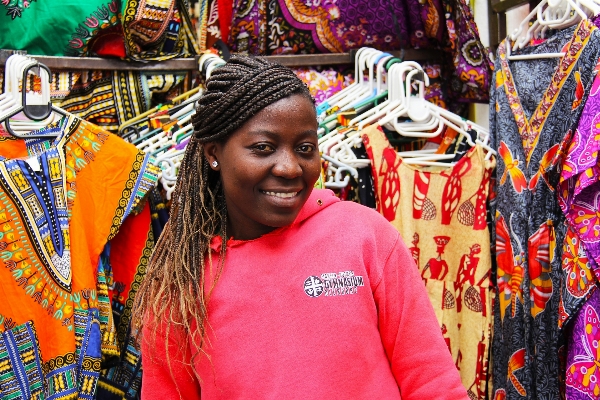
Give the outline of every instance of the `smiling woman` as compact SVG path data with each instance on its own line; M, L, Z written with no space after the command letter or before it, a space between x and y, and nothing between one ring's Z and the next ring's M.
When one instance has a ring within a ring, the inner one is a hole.
M347 399L467 399L414 262L396 230L379 213L357 204L339 201L331 191L312 189L320 174L315 107L307 88L290 69L256 59L236 57L214 72L200 101L194 119L195 134L182 163L168 225L164 230L137 296L133 315L140 316L135 327L142 332L143 378L142 399L259 399L268 398L301 399L326 396Z

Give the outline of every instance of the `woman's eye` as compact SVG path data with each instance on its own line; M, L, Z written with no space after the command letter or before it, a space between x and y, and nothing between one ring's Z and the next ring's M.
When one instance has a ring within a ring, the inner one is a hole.
M270 152L274 150L272 146L267 144L259 144L255 146L254 145L254 149L260 152Z
M314 145L310 144L306 144L298 147L298 151L304 153L308 153L314 151L315 147Z

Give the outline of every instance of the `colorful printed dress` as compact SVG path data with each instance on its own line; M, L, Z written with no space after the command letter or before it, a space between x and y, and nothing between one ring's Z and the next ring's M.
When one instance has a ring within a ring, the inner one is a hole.
M189 5L187 0L90 0L84 1L62 0L58 1L42 0L3 0L0 6L0 24L6 33L0 36L0 48L7 49L26 50L30 55L125 57L136 60L163 60L179 56L184 57L198 53L197 41L194 37L188 13Z
M559 322L566 332L566 373L564 378L566 386L566 398L570 400L582 400L600 398L600 352L597 344L600 340L600 292L598 288L598 279L600 275L600 160L598 151L600 146L600 66L600 59L594 71L595 77L578 124L562 145L564 155L562 159L560 180L557 191L560 207L565 215L568 227L563 254L560 317ZM570 298L575 298L580 309L565 306Z
M505 49L513 44L506 40L499 46L490 98L491 109L490 124L492 146L497 149L501 157L497 169L497 186L495 231L498 299L494 309L494 329L492 350L494 399L552 399L560 397L559 380L560 371L558 349L561 338L558 316L578 308L583 300L561 290L563 244L567 231L554 189L558 181L554 168L561 143L571 128L577 124L583 107L581 103L589 91L600 52L600 33L590 21L582 21L579 25L557 32L553 37L538 45L525 48L519 53L530 54L565 51L565 56L560 59L536 59L529 61L508 62Z
M123 383L107 370L100 376L100 370L115 366L123 377L127 369L119 359L124 356L131 315L131 304L143 276L153 243L150 225L149 207L142 201L148 191L157 183L157 168L152 165L148 156L123 140L71 115L62 119L59 124L43 131L60 135L53 143L33 139L25 141L4 137L0 141L0 154L9 156L0 158L0 246L2 293L4 301L0 305L0 363L2 370L0 377L0 396L4 398L25 399L95 399L98 380L105 382L104 387L115 387L112 382ZM110 242L113 252L106 246Z
M423 278L444 337L461 376L462 382L472 399L485 399L488 376L488 357L492 316L492 300L489 276L491 268L490 237L486 219L489 184L495 163L495 159L486 160L481 147L474 147L453 166L448 168L430 167L418 168L405 164L390 145L383 132L374 127L363 130L363 140L372 163L372 169L376 190L378 211L396 227L412 253L415 262Z

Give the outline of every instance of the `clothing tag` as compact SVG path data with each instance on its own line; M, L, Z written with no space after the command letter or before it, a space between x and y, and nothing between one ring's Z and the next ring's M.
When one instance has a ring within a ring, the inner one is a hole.
M41 167L37 157L32 157L26 160L26 161L30 166L33 170L33 171L37 172L41 171Z

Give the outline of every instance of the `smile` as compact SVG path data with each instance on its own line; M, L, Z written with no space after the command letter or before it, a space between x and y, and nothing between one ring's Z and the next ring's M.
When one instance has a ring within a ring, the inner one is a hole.
M290 193L282 192L262 191L260 191L267 195L282 198L291 198L296 196L299 192L288 192Z

